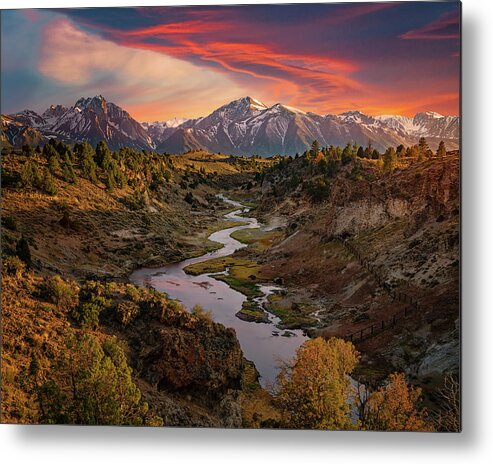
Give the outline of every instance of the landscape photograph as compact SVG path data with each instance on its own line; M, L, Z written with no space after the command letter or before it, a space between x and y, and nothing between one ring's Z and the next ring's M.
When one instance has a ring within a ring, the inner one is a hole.
M1 10L1 423L368 431L461 432L461 107L461 4L455 1L411 2L19 9Z

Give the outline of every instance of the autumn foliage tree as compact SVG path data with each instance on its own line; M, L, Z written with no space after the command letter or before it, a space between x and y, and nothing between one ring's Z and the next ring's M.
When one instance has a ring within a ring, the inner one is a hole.
M351 343L333 337L327 341L322 338L316 338L306 342L298 349L296 357L292 364L283 366L277 379L277 390L275 394L275 400L282 414L281 425L286 428L344 430L354 428L349 414L351 407L349 400L351 393L351 385L348 376L358 363L359 354Z
M113 337L101 342L93 335L85 334L78 336L73 334L66 339L66 348L54 369L50 379L43 383L38 390L38 400L40 404L42 423L59 423L105 425L162 425L162 420L158 417L150 415L148 405L142 401L140 391L133 381L122 345Z
M426 411L421 409L419 405L421 398L421 389L409 386L403 373L392 373L388 378L385 386L378 389L372 392L367 392L366 398L361 401L359 414L361 428L365 430L388 431L431 431L432 429L427 419Z

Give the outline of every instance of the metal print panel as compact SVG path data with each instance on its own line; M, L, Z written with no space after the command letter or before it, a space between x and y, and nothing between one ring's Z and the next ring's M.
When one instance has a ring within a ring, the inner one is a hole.
M1 419L3 423L460 432L460 2L371 3L11 10L1 11L2 231L2 352Z

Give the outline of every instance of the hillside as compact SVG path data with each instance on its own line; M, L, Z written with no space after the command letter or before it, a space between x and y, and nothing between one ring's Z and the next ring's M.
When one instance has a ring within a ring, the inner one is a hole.
M429 401L436 401L436 388L447 374L457 374L459 365L459 207L459 158L457 152L449 152L446 156L420 160L416 158L399 158L393 172L385 172L380 161L355 158L346 164L321 164L322 157L308 161L305 157L283 161L267 171L250 191L241 193L246 199L255 194L258 202L257 217L268 226L264 233L238 234L237 238L251 245L236 254L238 262L257 262L256 280L280 282L286 290L271 296L265 309L281 317L283 329L305 328L311 336L350 336L363 353L363 364L357 371L365 382L377 382L389 372L403 369L416 384L425 388ZM409 301L417 301L417 310L410 309ZM380 332L382 320L386 324L384 332ZM363 340L359 341L361 329L365 332Z
M58 142L52 142L42 154L33 150L9 152L3 156L2 187L2 224L3 282L2 421L25 423L96 423L230 427L242 426L240 402L245 375L253 383L250 366L244 358L234 332L212 321L199 309L191 314L179 304L155 292L128 284L127 274L138 266L171 262L199 254L218 245L205 239L212 230L229 225L221 217L226 208L213 195L218 189L247 182L258 169L256 162L198 153L175 159L129 151L111 154L100 145L93 154L87 145L71 148ZM99 380L78 378L79 399L70 392L68 359L80 358L77 375L86 376L86 369L114 369L124 380L125 389L120 400L129 410L121 417L111 409L112 374L108 372ZM99 386L98 405L110 408L105 412L95 410L84 392L99 382L108 382ZM83 168L93 155L96 161L93 174ZM67 180L71 165L74 176ZM99 355L107 361L99 365ZM97 158L101 152L107 161ZM115 185L110 180L115 173Z

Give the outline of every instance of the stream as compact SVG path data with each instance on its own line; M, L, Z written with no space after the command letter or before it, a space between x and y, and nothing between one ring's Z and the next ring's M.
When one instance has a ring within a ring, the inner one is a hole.
M292 358L298 348L307 338L301 330L289 330L289 334L275 326L280 320L268 312L269 323L261 323L242 321L234 315L241 309L246 296L230 287L227 283L215 279L213 274L189 275L183 270L189 265L231 255L237 250L248 246L231 237L232 232L244 229L265 227L254 218L240 216L250 211L245 206L222 195L217 195L225 202L237 208L223 217L228 220L240 222L244 224L213 232L208 238L213 241L224 245L221 249L209 252L201 256L157 268L141 268L131 273L130 280L135 284L141 286L150 286L161 292L165 292L170 298L179 300L189 311L197 304L212 312L215 321L234 329L246 359L253 361L260 374L260 382L264 388L273 384L279 369L280 361ZM262 305L270 294L282 289L276 285L258 284L263 295L255 300Z

